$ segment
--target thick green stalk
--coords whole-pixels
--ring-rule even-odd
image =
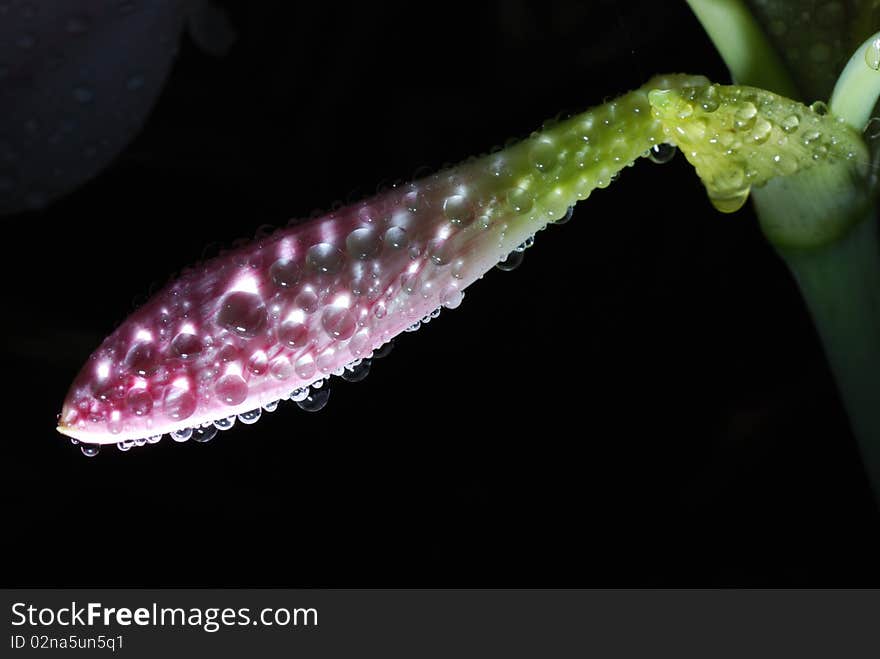
[[[863,144],[847,159],[770,180],[764,187],[752,189],[758,215],[764,233],[793,272],[821,337],[860,448],[875,495],[880,503],[880,249],[878,245],[875,208],[871,200],[867,151]],[[737,0],[687,0],[739,82],[773,89],[794,97],[794,88],[780,60],[743,3]],[[854,54],[833,95],[832,107],[854,131],[861,131],[880,90],[868,50],[871,46],[871,39]]]
[[[841,240],[813,250],[795,251],[779,250],[797,280],[818,330],[861,451],[875,495],[880,499],[880,251],[876,221],[872,208],[860,223]]]

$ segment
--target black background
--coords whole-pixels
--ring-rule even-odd
[[[103,175],[46,211],[5,219],[4,307],[6,409],[0,463],[4,585],[155,586],[462,585],[880,585],[880,523],[816,335],[788,272],[762,238],[750,207],[731,217],[714,213],[694,173],[681,156],[661,167],[644,161],[578,207],[571,223],[542,232],[519,270],[491,273],[469,290],[463,306],[402,339],[362,384],[335,382],[329,407],[310,415],[289,402],[251,428],[239,426],[207,445],[163,443],[124,453],[108,448],[89,460],[53,430],[68,384],[90,353],[149,287],[198,257],[209,242],[227,242],[389,182],[475,154],[533,129],[561,110],[577,111],[641,84],[655,72],[688,71],[726,81],[725,69],[683,2],[496,2],[357,5],[240,2],[231,11],[240,39],[226,58],[209,58],[184,36],[178,61],[145,130]]]

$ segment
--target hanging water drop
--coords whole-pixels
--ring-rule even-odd
[[[190,439],[193,433],[193,428],[184,428],[179,430],[171,432],[170,436],[173,441],[180,442],[184,442]]]
[[[256,408],[256,409],[241,413],[238,416],[238,420],[242,423],[247,425],[251,425],[255,423],[260,419],[262,412],[262,408]]]
[[[371,365],[371,361],[368,359],[364,359],[357,363],[346,367],[341,377],[348,382],[359,382],[366,378],[370,371]]]
[[[511,271],[517,268],[522,262],[524,257],[523,252],[513,251],[497,264],[495,267],[503,271]]]
[[[302,410],[310,412],[315,412],[319,411],[325,407],[329,399],[330,393],[330,388],[328,386],[319,390],[310,392],[307,397],[302,400],[296,402],[297,404]]]
[[[134,440],[124,440],[117,443],[117,448],[121,451],[126,452],[130,450],[134,445]]]
[[[270,413],[276,411],[280,401],[276,400],[263,404],[262,406],[263,410]]]
[[[574,211],[574,205],[569,206],[566,212],[562,217],[555,221],[555,225],[563,225],[567,223],[572,219]]]
[[[520,253],[530,248],[534,245],[535,239],[534,234],[528,238],[522,243],[516,247],[514,251]]]
[[[289,399],[294,402],[298,402],[304,400],[308,397],[309,393],[309,386],[306,387],[298,388],[293,391],[289,394]]]
[[[867,123],[864,129],[864,134],[867,139],[872,140],[880,138],[880,117],[872,117]]]
[[[194,430],[192,434],[192,439],[197,442],[204,443],[213,439],[218,434],[218,430],[213,424],[207,427],[201,427]]]
[[[392,351],[394,347],[394,342],[395,341],[391,340],[381,346],[373,351],[372,359],[381,359],[387,357]]]
[[[84,444],[80,447],[83,455],[87,457],[95,457],[100,451],[100,445],[96,444]]]
[[[161,434],[157,434],[159,435],[150,436],[146,438],[146,442],[150,444],[155,444],[161,441],[163,435]]]
[[[419,330],[421,326],[421,321],[416,321],[416,322],[407,327],[404,331],[407,332],[414,332]]]
[[[665,164],[671,161],[674,157],[677,149],[673,146],[667,143],[660,143],[652,146],[649,152],[649,159],[656,164]]]
[[[227,430],[233,427],[237,417],[234,415],[232,415],[227,417],[215,420],[213,423],[214,427],[220,430]]]

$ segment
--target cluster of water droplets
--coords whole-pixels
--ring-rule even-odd
[[[295,389],[282,399],[265,403],[260,407],[234,415],[227,416],[193,427],[185,427],[167,434],[176,443],[183,443],[190,440],[201,443],[209,442],[222,431],[230,430],[238,423],[248,425],[257,423],[264,412],[271,413],[277,410],[282,400],[291,400],[301,409],[308,412],[316,412],[322,410],[329,401],[331,389],[329,376],[325,376],[306,386]],[[373,359],[380,359],[388,355],[393,347],[393,342],[389,342],[363,358],[357,359],[333,371],[332,375],[338,376],[345,381],[353,383],[362,381],[369,375]],[[126,452],[133,448],[159,443],[164,436],[160,434],[144,438],[128,439],[115,444],[120,451]],[[81,452],[87,457],[93,457],[99,454],[101,445],[86,443],[71,438],[71,444],[80,446]],[[438,308],[429,318],[436,318],[439,313]]]

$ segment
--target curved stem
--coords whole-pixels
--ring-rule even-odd
[[[742,0],[687,0],[690,7],[710,37],[730,70],[735,82],[765,89],[789,98],[798,99],[800,95],[783,62]]]
[[[880,96],[880,70],[874,68],[868,64],[869,57],[873,58],[875,51],[880,58],[880,31],[870,37],[855,51],[838,79],[832,94],[829,107],[833,114],[846,120],[849,125],[860,132],[864,129]]]

